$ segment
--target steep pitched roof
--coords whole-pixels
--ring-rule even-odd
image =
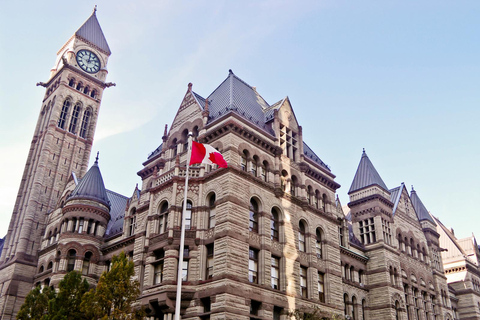
[[[96,7],[91,15],[79,29],[75,32],[75,36],[76,36],[96,46],[110,55],[111,53],[110,49],[101,28],[96,16]]]
[[[234,112],[259,127],[273,135],[273,131],[271,127],[265,124],[265,110],[271,106],[261,97],[255,89],[239,78],[229,69],[229,76],[206,98],[209,102],[209,122],[210,122],[229,112]]]
[[[351,193],[369,186],[377,185],[384,189],[385,191],[389,190],[378,173],[366,154],[365,150],[364,150],[352,184],[348,193]]]
[[[312,160],[330,172],[331,170],[328,165],[323,162],[314,152],[304,141],[303,144],[304,157],[308,158]]]
[[[434,220],[420,199],[417,194],[413,187],[410,196],[411,201],[416,213],[419,220],[419,221],[426,220],[427,220],[436,225],[436,224]]]
[[[106,205],[110,208],[110,202],[108,197],[106,191],[102,176],[99,169],[98,164],[98,155],[94,164],[88,171],[75,188],[68,198],[68,200],[77,199],[87,199],[99,202]]]
[[[111,204],[110,216],[111,218],[107,226],[105,236],[109,237],[119,233],[123,231],[123,224],[126,205],[127,207],[128,197],[119,194],[109,190],[106,190],[106,192]]]

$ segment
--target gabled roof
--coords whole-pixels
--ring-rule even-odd
[[[206,98],[209,102],[209,122],[210,122],[229,112],[234,112],[259,127],[273,135],[273,129],[265,124],[265,110],[271,106],[261,97],[255,89],[239,78],[229,69],[229,76]]]
[[[86,199],[96,201],[101,203],[105,205],[110,208],[110,202],[108,197],[106,191],[104,184],[103,179],[98,166],[98,154],[96,160],[92,167],[88,171],[75,188],[68,198],[68,200],[77,199]]]
[[[105,236],[109,237],[119,233],[123,231],[123,224],[125,212],[128,200],[129,198],[109,190],[106,191],[106,192],[111,204],[110,216],[111,218],[107,226]]]
[[[386,191],[389,190],[378,173],[366,154],[365,150],[363,150],[363,153],[353,181],[349,191],[349,194],[353,192],[364,188],[370,186],[374,185],[378,185]]]
[[[419,220],[419,221],[426,220],[430,221],[432,223],[436,226],[436,224],[434,220],[422,202],[418,196],[416,192],[412,186],[412,190],[410,196],[411,201],[416,213]]]
[[[75,32],[75,36],[76,36],[96,46],[107,53],[110,56],[111,52],[107,42],[96,16],[96,7],[91,15],[79,29]]]

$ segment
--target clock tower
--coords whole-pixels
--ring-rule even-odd
[[[37,272],[37,255],[45,228],[47,214],[56,207],[61,205],[59,200],[67,182],[74,172],[78,177],[83,177],[87,169],[103,92],[105,88],[115,84],[106,83],[108,57],[111,52],[98,21],[95,10],[85,22],[59,50],[48,81],[36,84],[46,89],[22,178],[0,260],[0,319],[14,319],[27,294],[31,290],[34,276]]]

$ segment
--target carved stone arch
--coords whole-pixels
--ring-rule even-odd
[[[220,152],[223,151],[223,143],[220,141],[216,141],[214,142],[210,145],[214,148],[219,150]]]
[[[452,320],[453,319],[451,314],[449,312],[445,312],[445,320]]]
[[[264,201],[263,200],[261,196],[255,193],[254,193],[250,195],[248,199],[248,207],[250,204],[251,199],[253,199],[257,202],[258,206],[258,211],[261,212],[265,212],[266,207],[267,208]]]
[[[83,249],[81,244],[75,241],[73,241],[66,244],[62,244],[58,246],[58,251],[62,252],[61,253],[61,257],[63,258],[67,257],[69,250],[74,249],[76,252],[76,257],[77,257],[81,254]]]
[[[401,309],[405,309],[405,305],[404,301],[402,297],[399,293],[394,293],[391,297],[391,305],[394,306],[396,301],[399,301]]]
[[[199,198],[198,193],[192,192],[191,193],[193,185],[189,185],[189,191],[186,199],[192,202],[192,206],[195,207],[199,206]],[[179,207],[180,208],[182,208],[183,204],[184,196],[184,186],[181,186],[181,187],[178,191],[176,196],[175,203],[171,203],[171,205],[175,205]]]
[[[279,220],[280,222],[285,221],[285,212],[284,208],[280,205],[276,204],[274,204],[268,207],[270,207],[270,214],[274,208],[277,212],[279,216]]]
[[[200,200],[200,204],[198,205],[204,205],[208,207],[209,205],[209,198],[211,194],[215,194],[216,201],[218,201],[220,199],[221,193],[221,187],[219,184],[215,184],[215,185],[210,184],[207,188],[204,189],[203,194]]]
[[[300,225],[300,223],[304,223],[305,228],[305,232],[307,236],[310,234],[312,234],[311,227],[312,229],[312,225],[306,216],[300,216],[298,219],[298,223],[295,224],[293,229],[297,231],[299,231]]]
[[[172,204],[171,203],[169,200],[171,199],[171,195],[170,194],[164,195],[166,194],[162,194],[162,196],[155,200],[155,201],[152,208],[154,208],[153,209],[149,215],[155,215],[160,213],[161,211],[161,207],[162,207],[164,202],[168,203],[168,207],[170,208]]]
[[[100,258],[99,248],[91,244],[87,244],[83,246],[82,250],[81,255],[77,252],[77,256],[82,256],[81,257],[82,259],[84,258],[86,253],[89,252],[93,253],[92,254],[90,261],[94,263],[98,263],[99,262],[101,257]]]
[[[326,239],[330,239],[328,231],[328,227],[327,229],[324,225],[318,224],[312,226],[315,228],[315,233],[313,234],[317,235],[316,234],[317,229],[320,229],[322,232],[323,236],[322,240],[324,243]]]
[[[251,160],[252,156],[256,153],[255,152],[250,144],[244,143],[246,142],[241,142],[238,146],[238,147],[237,151],[240,156],[243,156],[245,149],[248,153],[248,159],[246,160]]]

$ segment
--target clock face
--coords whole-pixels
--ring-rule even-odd
[[[96,73],[99,71],[100,67],[100,63],[99,59],[96,54],[88,50],[83,49],[79,51],[78,50],[76,57],[77,62],[80,67],[85,71],[89,73]]]

